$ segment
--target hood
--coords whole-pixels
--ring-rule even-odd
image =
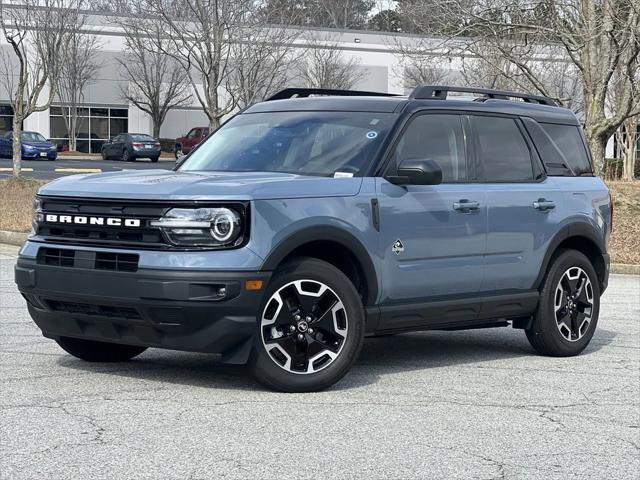
[[[359,192],[363,178],[339,178],[304,176],[284,173],[254,172],[229,173],[221,172],[178,172],[163,170],[132,170],[97,174],[77,175],[60,178],[42,187],[39,192],[42,195],[99,198],[116,198],[146,200],[191,200],[200,199],[223,200],[242,200],[353,196]]]
[[[29,146],[37,148],[50,148],[55,146],[56,145],[52,143],[47,141],[43,142],[27,141],[23,141],[21,142],[22,146]]]

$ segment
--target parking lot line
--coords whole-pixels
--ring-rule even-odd
[[[14,168],[10,167],[0,167],[0,172],[12,172]],[[21,168],[20,172],[33,172],[33,168]]]
[[[53,170],[56,172],[73,173],[101,173],[103,169],[95,168],[57,168]]]

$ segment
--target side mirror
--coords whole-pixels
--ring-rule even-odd
[[[413,159],[409,158],[402,161],[398,167],[397,172],[397,176],[387,177],[388,182],[398,185],[436,185],[442,183],[442,171],[438,163],[430,159]]]

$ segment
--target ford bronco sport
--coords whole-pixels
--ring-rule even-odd
[[[47,184],[38,193],[33,232],[21,250],[15,271],[17,284],[38,327],[71,355],[93,362],[127,361],[150,347],[216,353],[224,364],[248,364],[259,381],[271,388],[286,391],[311,391],[326,388],[344,376],[357,359],[364,337],[427,329],[445,330],[510,326],[524,331],[535,351],[559,357],[579,354],[590,342],[598,320],[600,297],[608,282],[607,246],[612,224],[612,207],[608,189],[594,174],[589,152],[576,116],[545,97],[490,90],[421,86],[407,96],[350,91],[288,89],[235,115],[170,171],[128,171],[67,177]],[[453,91],[468,93],[467,98],[452,98]]]

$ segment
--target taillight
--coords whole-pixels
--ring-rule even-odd
[[[157,143],[154,144],[155,148],[159,149],[161,146],[161,144],[157,142]]]
[[[135,148],[139,148],[143,145],[142,144],[137,142],[133,142],[132,145]]]
[[[610,233],[612,233],[613,229],[614,208],[614,204],[611,191],[609,191],[610,207],[610,223],[609,225]]]

